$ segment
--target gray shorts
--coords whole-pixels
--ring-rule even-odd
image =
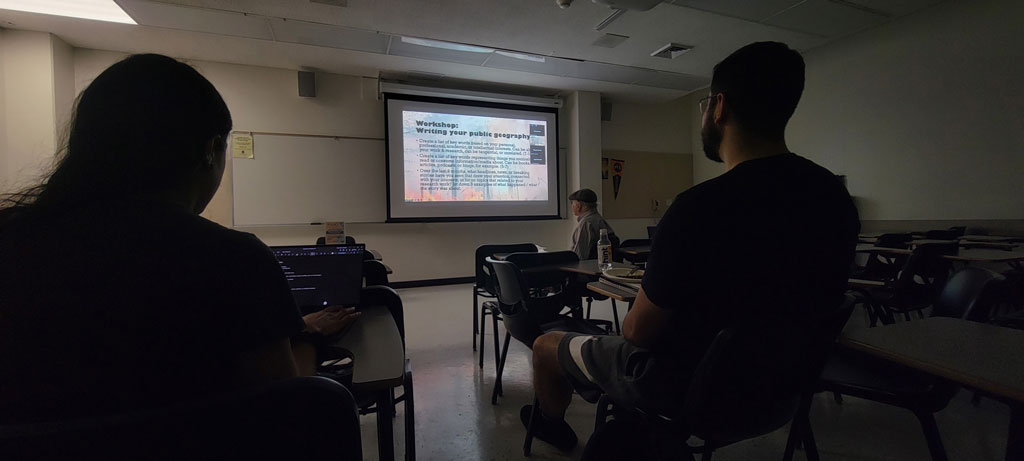
[[[596,336],[567,333],[558,346],[558,362],[576,391],[586,400],[594,404],[602,394],[607,394],[615,403],[656,411],[663,414],[672,414],[681,407],[689,382],[689,373],[682,371],[675,360],[629,343],[621,336]]]

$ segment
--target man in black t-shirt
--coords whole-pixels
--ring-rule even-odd
[[[700,100],[703,146],[708,159],[726,164],[728,172],[679,194],[659,225],[640,292],[623,325],[624,337],[547,333],[534,342],[534,382],[542,416],[534,424],[538,437],[567,451],[577,444],[575,433],[563,420],[574,388],[588,401],[607,393],[615,402],[669,414],[680,408],[692,372],[719,330],[748,323],[768,329],[788,319],[832,312],[842,298],[859,228],[859,217],[845,188],[831,172],[789,151],[784,139],[785,125],[795,109],[803,89],[804,69],[802,57],[782,43],[762,42],[743,47],[715,66],[709,95]],[[527,405],[521,412],[525,424],[532,409]]]

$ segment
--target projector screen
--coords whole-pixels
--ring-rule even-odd
[[[403,94],[385,93],[388,176],[388,222],[463,221],[557,219],[560,213],[557,128],[557,108],[507,104]]]

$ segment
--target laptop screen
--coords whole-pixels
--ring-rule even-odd
[[[289,284],[295,302],[303,314],[316,311],[326,306],[350,306],[357,305],[362,287],[362,266],[365,244],[349,244],[347,245],[313,246],[273,246],[271,250],[281,265]]]

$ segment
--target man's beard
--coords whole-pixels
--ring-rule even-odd
[[[701,134],[703,149],[706,157],[714,162],[723,163],[719,152],[723,136],[721,131],[714,123],[709,120],[705,120],[704,126],[702,127]]]

